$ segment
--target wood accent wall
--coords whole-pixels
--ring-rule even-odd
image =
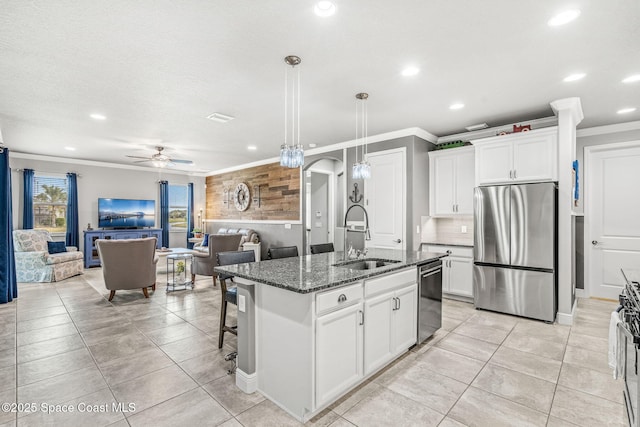
[[[278,162],[264,165],[206,177],[206,219],[243,220],[300,220],[300,169],[296,169],[281,167]],[[249,188],[251,194],[251,198],[248,209],[242,212],[236,210],[233,200],[234,191],[237,184],[244,182]],[[254,188],[260,184],[260,206],[253,202],[254,194]],[[228,203],[223,203],[225,187],[229,190]]]

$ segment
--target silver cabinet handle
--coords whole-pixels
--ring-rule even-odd
[[[513,172],[511,169],[509,172],[509,178],[512,179],[513,179]]]
[[[396,239],[392,241],[395,243],[400,243],[403,241],[400,239]]]
[[[399,310],[401,306],[401,302],[399,297],[395,298],[397,299],[397,310]]]
[[[514,170],[514,179],[517,179],[517,170]]]
[[[343,303],[343,302],[347,301],[347,298],[345,294],[341,294],[340,296],[339,294],[338,301],[339,303]]]
[[[360,321],[359,325],[364,325],[364,312],[362,310],[358,310],[359,314],[360,312],[361,318],[361,323]]]

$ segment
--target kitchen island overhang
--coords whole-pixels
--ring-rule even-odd
[[[386,265],[368,270],[355,270],[343,265],[342,251],[214,268],[217,272],[233,275],[238,288],[238,353],[236,377],[236,385],[246,393],[258,391],[299,420],[305,422],[408,350],[416,341],[417,291],[417,266],[442,258],[445,254],[385,249],[371,249],[366,259],[387,260]]]

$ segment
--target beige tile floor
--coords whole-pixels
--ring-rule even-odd
[[[210,278],[199,278],[193,291],[164,292],[164,274],[159,274],[158,290],[145,300],[139,291],[119,291],[112,303],[107,302],[100,269],[90,269],[80,276],[55,284],[19,284],[19,298],[13,303],[0,306],[0,401],[36,405],[36,413],[0,412],[0,427],[17,425],[104,426],[258,425],[279,426],[300,424],[259,394],[245,395],[235,387],[235,377],[226,374],[231,362],[224,362],[224,355],[235,349],[236,339],[229,335],[222,350],[217,349],[219,290],[212,287]],[[607,334],[609,312],[616,306],[611,302],[579,299],[575,323],[572,328],[476,310],[470,304],[445,299],[443,310],[443,326],[429,342],[417,347],[312,420],[309,424],[328,426],[432,426],[583,426],[626,425],[621,380],[614,381],[607,366]],[[40,405],[65,405],[45,413]],[[114,402],[125,403],[121,411],[111,409]],[[65,407],[74,408],[75,413],[55,412]]]

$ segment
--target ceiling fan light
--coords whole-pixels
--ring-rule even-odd
[[[163,168],[167,166],[168,162],[169,161],[156,159],[157,160],[152,160],[152,165],[155,167],[159,168]]]

